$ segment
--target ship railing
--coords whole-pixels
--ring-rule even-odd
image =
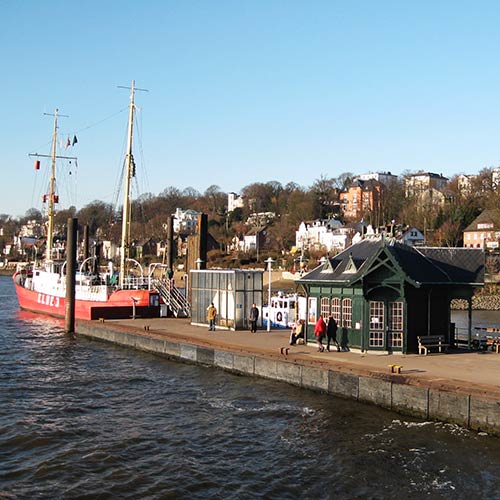
[[[122,288],[129,290],[136,289],[141,289],[150,288],[151,284],[149,277],[139,276],[128,276],[124,278]]]
[[[456,347],[461,348],[471,348],[475,350],[486,350],[487,346],[487,337],[486,332],[480,330],[482,329],[476,327],[472,328],[470,338],[470,346],[469,343],[469,333],[468,328],[460,327],[456,327],[454,334],[454,343]]]
[[[191,314],[191,308],[186,296],[175,286],[173,280],[169,279],[161,280],[155,278],[152,282],[152,286],[160,295],[167,306],[176,317],[189,317]]]
[[[100,285],[86,286],[76,285],[75,290],[75,294],[76,298],[80,300],[97,301],[105,301],[110,293],[110,288],[106,285]]]

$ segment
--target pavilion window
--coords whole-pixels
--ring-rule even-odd
[[[342,300],[342,327],[349,328],[353,327],[352,326],[352,299],[348,299],[346,298]]]
[[[388,341],[390,346],[394,348],[402,348],[403,344],[403,302],[399,301],[400,302],[389,302],[389,316],[388,320],[390,332]]]
[[[403,331],[403,302],[389,302],[389,326],[390,330],[397,331]]]
[[[339,298],[332,298],[331,301],[331,312],[333,317],[337,323],[338,324],[340,324],[341,316],[341,299]]]
[[[324,317],[322,318],[326,318],[329,316],[330,312],[330,302],[329,298],[325,297],[322,297],[320,303],[320,314]]]

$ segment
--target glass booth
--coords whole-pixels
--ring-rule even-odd
[[[217,310],[216,327],[234,330],[249,329],[249,323],[248,316],[253,303],[255,303],[260,312],[257,326],[262,326],[263,274],[264,270],[250,270],[228,269],[224,270],[190,270],[191,317],[191,323],[195,325],[208,325],[207,310],[212,301]]]

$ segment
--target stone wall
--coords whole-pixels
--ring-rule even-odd
[[[123,331],[103,325],[79,322],[77,326],[77,334],[114,343],[192,363],[220,368],[235,373],[281,381],[297,386],[327,393],[340,397],[377,405],[401,413],[427,419],[450,422],[479,431],[484,431],[500,436],[500,404],[497,400],[459,392],[452,392],[412,385],[400,376],[368,376],[328,369],[308,364],[302,364],[283,358],[234,352],[179,342],[172,340]]]

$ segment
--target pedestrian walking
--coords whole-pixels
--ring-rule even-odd
[[[250,331],[254,334],[257,330],[257,323],[259,316],[259,310],[256,305],[254,302],[250,311],[249,315],[250,327]]]
[[[319,352],[323,352],[324,351],[324,347],[322,343],[322,341],[325,336],[327,328],[324,320],[322,315],[320,315],[315,325],[314,332],[317,342],[318,346],[318,350]]]
[[[330,314],[327,326],[327,345],[326,350],[330,352],[330,344],[335,344],[337,348],[337,351],[340,351],[341,349],[336,337],[337,333],[337,323],[333,316],[331,315]]]

